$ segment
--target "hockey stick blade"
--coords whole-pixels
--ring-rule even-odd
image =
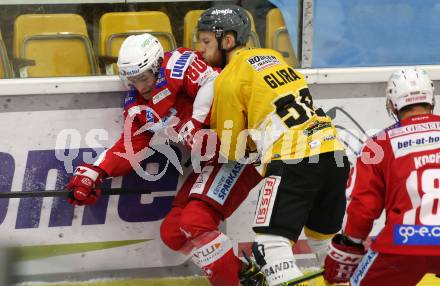
[[[321,270],[314,271],[297,278],[285,283],[284,285],[287,286],[292,286],[297,285],[303,282],[305,282],[320,276],[324,274],[324,269],[319,269]]]
[[[26,192],[28,191],[10,192],[0,192],[0,199],[15,198],[24,198],[47,197],[67,197],[68,191],[60,190],[58,191],[54,190],[49,191],[32,191]],[[136,189],[116,188],[111,189],[101,189],[102,191],[101,195],[112,195],[145,194],[151,194],[151,191],[147,189]]]

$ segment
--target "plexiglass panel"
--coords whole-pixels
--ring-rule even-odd
[[[407,65],[422,64],[440,64],[440,16],[440,2],[436,0],[413,1],[401,0],[314,0],[314,7],[313,67],[336,67],[369,66]]]
[[[114,0],[110,1],[92,0],[5,0],[0,2],[0,78],[72,77],[102,75],[116,75],[118,71],[115,64],[120,46],[124,39],[131,34],[146,32],[154,33],[163,44],[165,50],[170,50],[180,46],[197,49],[197,40],[195,28],[199,15],[206,9],[214,5],[225,4],[238,4],[247,9],[253,21],[251,38],[248,47],[267,47],[279,50],[290,64],[298,66],[300,0],[290,1],[271,1],[267,0],[247,1],[176,1]]]

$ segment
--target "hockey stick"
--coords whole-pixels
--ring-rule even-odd
[[[32,191],[26,192],[28,191],[12,192],[0,192],[0,199],[13,198],[23,198],[46,197],[67,197],[68,191],[60,190],[61,191],[52,190],[50,191]],[[116,195],[137,194],[151,194],[151,191],[147,189],[136,189],[116,188],[111,189],[101,189],[102,191],[101,195]]]
[[[305,282],[320,276],[324,274],[324,269],[319,269],[321,270],[314,271],[292,280],[282,285],[287,286],[292,286],[297,285],[303,282]]]

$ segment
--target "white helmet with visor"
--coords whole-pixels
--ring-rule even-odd
[[[164,53],[163,48],[158,39],[150,34],[144,33],[145,34],[134,35],[130,36],[124,40],[120,49],[117,64],[119,71],[119,76],[125,83],[128,77],[133,77],[139,75],[148,70],[151,70],[156,76],[158,73],[164,57]]]

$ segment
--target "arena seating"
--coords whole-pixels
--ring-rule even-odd
[[[12,72],[10,63],[7,55],[7,51],[2,37],[1,30],[0,32],[0,78],[8,78],[12,77]]]
[[[99,73],[91,42],[88,35],[86,23],[80,15],[74,14],[23,14],[16,18],[14,24],[13,44],[14,64],[17,72],[20,77],[43,77],[95,75]]]
[[[267,13],[266,20],[265,46],[276,50],[280,52],[284,57],[288,64],[292,65],[294,67],[298,67],[298,62],[293,48],[281,13],[278,8],[273,8]]]
[[[165,51],[171,50],[176,48],[176,42],[172,30],[170,20],[167,14],[159,11],[142,11],[138,12],[116,12],[106,13],[100,18],[99,27],[99,53],[101,61],[106,67],[106,74],[117,74],[117,68],[115,64],[119,51],[121,45],[125,38],[131,35],[144,33],[147,32],[156,36],[163,46]]]

